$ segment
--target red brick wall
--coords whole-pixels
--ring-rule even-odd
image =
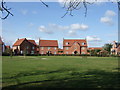
[[[35,55],[37,52],[37,46],[32,44],[26,40],[24,41],[23,42],[20,46],[20,50],[23,50],[24,52],[25,48],[29,55],[30,53],[31,55],[31,51],[34,51]],[[32,48],[33,46],[34,48],[35,49]],[[27,47],[28,47],[28,48],[27,49]]]
[[[55,54],[55,51],[57,55],[58,53],[58,47],[49,47],[51,49],[47,49],[49,48],[47,47],[43,47],[43,50],[42,47],[40,47],[39,55],[40,54],[45,54],[49,51],[51,51],[52,54]],[[56,49],[55,50],[55,48],[56,48]]]
[[[80,45],[76,42],[70,47],[65,46],[63,47],[64,53],[64,54],[74,54],[75,51],[77,51],[77,54],[83,54],[83,51],[85,55],[86,53],[87,55],[87,47],[82,46],[85,48],[84,49],[84,51],[81,46],[80,48]],[[69,50],[66,49],[67,47],[68,49]],[[69,53],[67,53],[67,52],[68,52]]]

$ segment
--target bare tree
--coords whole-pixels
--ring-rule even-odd
[[[85,14],[84,12],[86,18],[87,12],[87,8],[88,10],[87,6],[93,4],[94,2],[92,3],[88,2],[88,0],[64,0],[63,4],[64,6],[63,7],[66,11],[66,12],[61,18],[65,17],[68,13],[70,16],[73,16],[72,12],[75,10],[77,10],[81,9],[82,5],[85,9]],[[2,0],[1,4],[0,5],[0,12],[1,10],[2,14],[6,14],[2,17],[2,15],[0,18],[4,20],[5,19],[10,15],[12,16],[14,15],[10,12],[11,8],[7,8],[6,4],[7,3]],[[118,5],[118,9],[120,10],[120,0],[116,0]],[[41,3],[47,7],[49,6],[44,2],[41,0],[40,1]],[[100,0],[95,0],[95,3],[96,2]],[[107,0],[110,1],[113,3],[111,0]]]
[[[12,16],[14,15],[10,12],[11,8],[9,8],[6,6],[6,2],[5,2],[2,0],[0,7],[0,11],[3,12],[1,13],[6,15],[2,17],[2,15],[0,18],[4,20],[5,19],[10,15]]]
[[[63,2],[64,5],[63,8],[66,9],[66,13],[62,16],[62,18],[68,14],[72,16],[73,16],[72,12],[75,10],[79,10],[82,6],[85,8],[85,14],[84,12],[86,18],[87,12],[87,8],[88,10],[87,6],[93,4],[98,1],[100,0],[96,0],[93,2],[88,2],[88,0],[64,0],[64,4]],[[118,5],[118,9],[120,10],[120,1],[118,0],[116,0],[116,1]],[[114,3],[110,0],[107,0],[112,3]]]

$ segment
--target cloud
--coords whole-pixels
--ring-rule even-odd
[[[115,12],[111,10],[107,10],[105,14],[105,16],[111,17],[116,15],[116,13]]]
[[[46,33],[47,34],[53,34],[53,32],[52,31],[47,29],[45,26],[41,25],[39,28],[39,31],[42,32]]]
[[[69,26],[63,26],[55,24],[49,24],[49,27],[53,29],[62,30],[68,30],[69,28]]]
[[[86,37],[87,41],[101,41],[101,39],[95,36],[88,36]]]
[[[28,12],[28,10],[24,10],[26,9],[22,10],[21,9],[21,13],[24,15],[26,15]]]
[[[110,25],[113,25],[114,23],[112,19],[113,18],[105,17],[101,17],[100,21],[103,23]]]
[[[104,15],[105,16],[100,18],[100,22],[104,23],[108,25],[113,25],[114,23],[113,19],[112,19],[114,15],[115,17],[116,13],[115,12],[111,10],[107,10]]]
[[[84,30],[88,29],[88,26],[84,24],[72,24],[71,26],[70,24],[70,29],[73,30]]]
[[[77,35],[76,31],[71,30],[68,32],[68,36],[77,36]]]

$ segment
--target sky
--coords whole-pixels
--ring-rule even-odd
[[[15,15],[14,16],[10,16],[5,20],[2,21],[2,31],[2,38],[6,45],[8,45],[12,46],[13,43],[19,38],[26,38],[35,40],[37,44],[39,39],[39,38],[45,40],[58,40],[59,46],[61,48],[62,48],[63,38],[66,39],[86,39],[88,43],[88,47],[101,47],[105,44],[107,43],[111,43],[113,41],[118,41],[118,9],[116,4],[114,3],[107,2],[101,3],[95,3],[91,5],[88,5],[87,15],[85,18],[85,9],[82,5],[81,9],[77,10],[76,10],[72,12],[73,16],[67,15],[63,18],[61,18],[66,12],[66,10],[60,2],[46,2],[46,4],[50,6],[49,7],[45,7],[42,3],[38,2],[7,2],[6,5],[11,8],[12,8],[11,12]]]

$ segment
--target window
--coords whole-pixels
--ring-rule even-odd
[[[31,51],[31,54],[34,54],[34,51]]]
[[[68,47],[66,47],[66,50],[68,50]]]
[[[30,47],[27,46],[26,48],[28,49]]]
[[[48,47],[48,51],[50,48],[51,47]]]
[[[34,45],[32,48],[33,49],[35,49]]]
[[[70,42],[66,42],[66,45],[70,44],[68,43]]]
[[[65,53],[68,54],[68,52]]]
[[[55,50],[58,48],[54,47]]]
[[[23,54],[23,51],[21,49],[20,53]]]
[[[56,52],[53,53],[56,54]]]
[[[85,45],[84,41],[82,44],[83,45]]]
[[[75,51],[77,48],[78,47],[74,47]]]
[[[81,52],[81,54],[85,54],[85,52]]]
[[[41,50],[45,49],[43,48],[45,47],[41,47]]]
[[[42,54],[44,54],[43,50],[41,53]]]
[[[82,50],[86,49],[84,48],[86,47],[82,47]]]

